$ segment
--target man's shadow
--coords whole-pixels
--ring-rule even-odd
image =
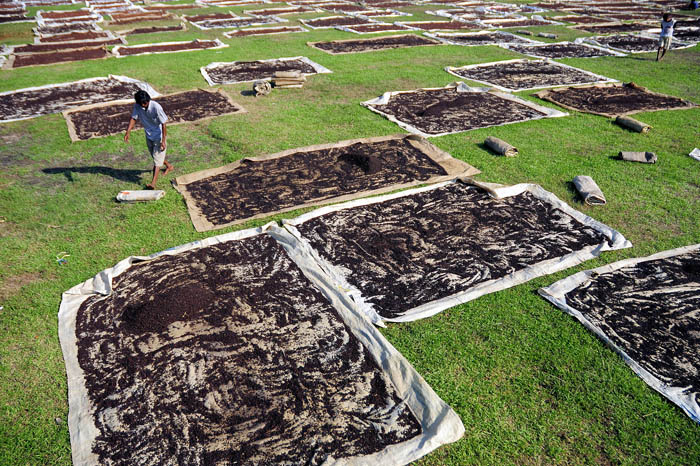
[[[74,182],[73,173],[97,174],[102,175],[109,176],[117,180],[139,184],[141,183],[141,174],[151,172],[148,170],[141,170],[129,169],[131,170],[118,169],[102,166],[85,166],[81,167],[58,167],[41,169],[45,174],[63,174],[69,182]]]

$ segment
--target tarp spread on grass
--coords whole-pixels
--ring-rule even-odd
[[[578,111],[611,117],[651,111],[681,109],[686,109],[696,107],[694,103],[675,97],[649,91],[645,88],[632,83],[614,83],[610,84],[600,84],[589,86],[580,86],[541,91],[535,94],[541,99],[552,102],[565,108]]]
[[[507,187],[470,181],[457,180],[429,187],[322,208],[284,223],[341,289],[346,291],[373,322],[392,321],[397,322],[421,319],[486,294],[514,286],[540,276],[556,272],[596,257],[603,251],[632,246],[620,233],[575,210],[537,185],[524,184]]]
[[[291,57],[251,61],[217,62],[211,63],[199,69],[209,85],[228,84],[271,79],[276,71],[298,71],[306,76],[322,73],[332,73],[330,70],[312,61],[305,56]]]
[[[303,255],[287,232],[270,224],[258,229],[242,231],[198,241],[146,257],[130,257],[64,293],[59,312],[59,337],[67,369],[70,431],[73,465],[160,464],[212,464],[406,464],[463,435],[464,429],[457,415],[444,403],[406,361],[360,313],[331,287],[311,260]]]
[[[626,53],[644,53],[655,52],[659,49],[658,38],[645,36],[640,34],[626,34],[622,35],[588,37],[583,39],[584,42]],[[671,43],[670,49],[677,49],[693,47],[696,43],[689,43],[680,41],[674,38]]]
[[[118,46],[113,49],[112,53],[119,58],[127,56],[162,53],[174,53],[186,51],[191,51],[207,49],[210,50],[228,47],[228,44],[222,43],[219,39],[211,40],[201,40],[197,39],[192,41],[172,42],[168,42],[149,44],[144,44],[132,46]]]
[[[27,88],[0,93],[0,122],[16,121],[59,112],[72,108],[88,104],[133,98],[134,93],[141,89],[149,93],[151,97],[158,97],[160,94],[145,82],[122,76],[111,75],[107,77],[90,78],[78,81]]]
[[[615,82],[616,80],[570,66],[548,60],[514,59],[510,60],[457,67],[447,67],[445,71],[458,77],[486,84],[508,92],[520,91],[575,84],[587,84],[594,83]]]
[[[622,356],[624,360],[646,383],[683,409],[696,422],[700,422],[700,407],[697,402],[700,390],[700,318],[697,313],[700,308],[700,244],[662,252],[648,257],[628,259],[573,275],[539,290],[542,296],[576,319]]]
[[[97,46],[95,47],[85,47],[77,49],[62,51],[55,51],[44,53],[32,53],[12,54],[3,66],[3,69],[13,69],[22,67],[52,65],[58,63],[66,63],[86,60],[103,59],[107,58],[111,56],[110,52],[103,46]]]
[[[440,136],[474,129],[508,124],[549,117],[561,117],[569,114],[541,106],[515,96],[488,88],[472,88],[460,82],[441,88],[420,89],[409,91],[388,92],[381,96],[361,104],[411,132],[425,137]]]
[[[561,43],[537,44],[503,44],[502,47],[523,54],[538,58],[554,59],[563,58],[588,58],[604,56],[625,56],[625,54],[614,50],[593,45],[576,42],[559,42]]]
[[[526,38],[521,37],[511,33],[503,31],[477,31],[479,32],[453,33],[426,33],[425,35],[451,45],[471,46],[492,45],[519,44],[541,44],[541,42]]]
[[[357,39],[339,40],[323,42],[310,42],[306,44],[330,54],[362,53],[388,49],[418,46],[423,46],[442,45],[441,41],[413,34],[405,34],[401,35],[396,35],[386,36],[368,39]]]
[[[274,154],[240,160],[228,165],[175,178],[175,188],[184,195],[193,224],[198,231],[207,231],[278,213],[325,203],[342,201],[424,183],[443,181],[458,176],[471,176],[480,172],[476,168],[456,159],[423,139],[412,135],[389,136],[350,140],[289,150]]]
[[[198,89],[158,97],[157,100],[168,117],[168,125],[197,121],[220,116],[247,112],[241,106],[236,103],[222,90],[204,90]],[[131,114],[134,103],[133,99],[128,101],[112,102],[101,104],[96,104],[65,111],[63,113],[67,123],[70,137],[72,141],[84,140],[96,137],[102,137],[123,132],[125,122]]]

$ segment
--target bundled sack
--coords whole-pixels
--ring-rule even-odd
[[[488,148],[501,155],[508,157],[513,157],[518,155],[518,149],[503,140],[490,136],[486,138],[484,143]]]
[[[253,90],[256,97],[260,95],[267,95],[272,91],[272,87],[269,81],[260,80],[253,82]]]
[[[116,200],[120,202],[142,202],[153,201],[161,199],[165,195],[165,191],[161,190],[136,190],[134,191],[122,191],[116,196]]]
[[[650,125],[646,124],[627,116],[616,116],[615,122],[619,125],[623,127],[640,133],[647,133],[651,129]]]
[[[576,189],[583,199],[584,203],[587,205],[602,205],[606,204],[605,196],[596,183],[590,176],[579,175],[573,179],[573,183]]]
[[[651,152],[640,152],[620,151],[618,155],[622,160],[643,163],[647,163],[651,164],[656,163],[658,159],[655,153]]]

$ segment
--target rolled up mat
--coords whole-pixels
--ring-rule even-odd
[[[620,158],[624,160],[629,161],[644,163],[656,163],[657,157],[655,153],[651,152],[638,152],[620,151],[619,154]]]
[[[517,30],[516,33],[524,35],[532,36],[534,34],[530,31],[524,30]]]
[[[651,128],[651,126],[634,119],[627,116],[616,116],[615,122],[619,125],[637,132],[643,133],[647,133]]]
[[[117,200],[121,202],[142,202],[159,200],[165,195],[165,191],[161,190],[137,190],[133,191],[121,191],[116,197]]]
[[[303,76],[301,72],[297,71],[277,71],[273,74],[275,78],[297,78],[302,79],[302,77],[305,81],[305,76]]]
[[[554,39],[558,38],[556,34],[541,32],[537,34],[537,36],[547,38]]]
[[[508,157],[512,157],[518,155],[518,149],[506,142],[500,139],[494,137],[488,136],[484,142],[487,147],[499,154]]]
[[[579,193],[583,199],[584,203],[588,205],[602,205],[606,204],[606,200],[602,192],[594,180],[589,176],[580,175],[573,178],[573,183]]]

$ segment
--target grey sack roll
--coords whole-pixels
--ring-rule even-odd
[[[619,154],[620,158],[624,160],[629,161],[644,163],[648,163],[652,164],[657,162],[657,157],[655,153],[651,152],[638,152],[621,151]]]
[[[634,119],[627,116],[617,116],[615,120],[616,123],[621,126],[637,132],[643,133],[647,133],[651,128],[651,126]]]
[[[606,204],[606,200],[602,192],[594,180],[589,176],[580,175],[573,178],[573,183],[579,193],[582,197],[585,204],[590,205],[602,205]]]
[[[499,154],[508,157],[512,157],[518,155],[518,149],[506,142],[500,139],[494,137],[488,136],[484,142],[487,147]]]

